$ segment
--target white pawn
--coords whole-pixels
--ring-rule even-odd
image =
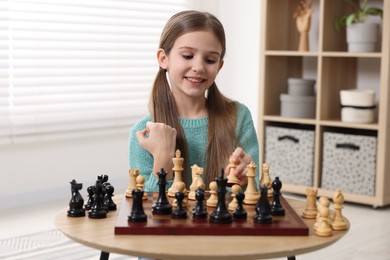
[[[138,175],[136,178],[136,188],[140,190],[143,190],[144,191],[144,187],[145,177],[141,175]],[[141,199],[146,200],[148,199],[148,195],[147,192],[144,192],[143,197],[143,198]]]
[[[338,189],[337,189],[333,197],[333,198],[335,213],[334,219],[331,226],[335,230],[344,230],[348,229],[348,223],[344,217],[343,216],[341,211],[342,211],[344,201],[344,197],[340,190]]]
[[[137,169],[129,169],[129,174],[130,178],[129,185],[125,193],[125,196],[131,198],[132,196],[132,192],[135,188],[136,190],[136,178],[139,174],[139,170]]]
[[[247,187],[245,191],[245,195],[244,204],[253,205],[257,204],[258,201],[260,197],[260,193],[256,188],[255,184],[256,170],[256,165],[252,160],[247,166],[247,171],[246,175],[248,178],[248,183]]]
[[[228,206],[228,210],[233,211],[237,208],[238,204],[237,197],[236,199],[236,194],[241,191],[241,187],[237,184],[232,186],[231,193],[232,199]]]
[[[314,225],[314,230],[316,230],[318,226],[321,222],[320,214],[319,211],[321,207],[329,207],[330,205],[330,203],[328,197],[322,196],[319,200],[319,204],[317,208],[317,212],[316,221]]]
[[[210,196],[206,202],[206,205],[209,207],[216,207],[218,202],[217,191],[218,186],[216,181],[211,181],[209,185],[210,192]]]
[[[329,223],[330,210],[329,207],[324,204],[319,209],[320,218],[320,222],[317,227],[315,231],[316,235],[325,237],[327,236],[331,236],[332,234],[332,229]]]

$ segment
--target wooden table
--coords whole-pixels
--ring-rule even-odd
[[[323,248],[332,244],[345,235],[347,231],[334,231],[332,236],[328,237],[320,237],[315,235],[313,229],[314,220],[303,219],[310,229],[308,236],[202,236],[138,235],[114,235],[114,229],[118,214],[118,211],[108,213],[107,218],[101,219],[91,219],[87,217],[76,218],[68,217],[66,212],[69,209],[65,208],[55,216],[55,223],[56,227],[72,240],[81,244],[101,250],[103,257],[107,257],[109,252],[127,255],[163,259],[222,259],[227,260],[232,259],[255,259],[293,256],[317,250]],[[289,204],[295,209],[298,215],[301,215],[305,206],[305,201],[292,199],[288,199]],[[117,195],[113,200],[120,206],[124,195]]]

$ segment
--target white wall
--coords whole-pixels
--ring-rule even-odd
[[[86,187],[94,184],[97,175],[106,174],[110,176],[110,182],[114,185],[116,194],[124,192],[128,184],[127,134],[119,134],[114,136],[93,137],[55,141],[0,146],[0,171],[1,175],[0,202],[0,209],[24,205],[61,198],[71,198],[69,182],[73,179],[83,183],[83,195],[86,200]],[[214,13],[224,24],[227,36],[227,52],[224,66],[217,80],[221,91],[230,97],[246,104],[251,111],[256,125],[257,125],[257,102],[259,78],[259,55],[260,1],[248,1],[244,4],[237,0],[202,0],[194,2],[197,8]]]
[[[198,9],[211,12],[219,18],[224,26],[227,40],[227,51],[224,65],[217,78],[217,83],[222,92],[229,97],[239,101],[247,105],[251,112],[256,128],[258,120],[258,97],[260,64],[259,60],[260,54],[260,33],[261,1],[246,1],[245,3],[237,0],[201,0]]]

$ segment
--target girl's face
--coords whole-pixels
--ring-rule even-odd
[[[183,34],[177,38],[168,56],[161,48],[158,52],[158,60],[161,68],[166,69],[168,73],[173,95],[175,99],[180,98],[204,98],[205,91],[211,86],[223,64],[221,57],[222,47],[219,41],[211,31],[196,31]]]

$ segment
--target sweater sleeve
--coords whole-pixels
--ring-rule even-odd
[[[151,116],[146,116],[131,128],[129,132],[129,143],[128,147],[129,151],[129,165],[131,169],[137,169],[140,171],[140,175],[144,176],[145,178],[144,190],[147,192],[158,192],[159,189],[158,184],[158,178],[153,175],[153,156],[147,151],[140,146],[136,137],[136,132],[145,128],[146,126],[146,122],[151,121]],[[167,189],[172,185],[172,180],[167,180]]]
[[[244,150],[247,153],[251,155],[253,160],[257,166],[256,171],[256,176],[255,180],[256,188],[258,188],[260,178],[259,173],[259,167],[260,169],[259,160],[259,146],[257,134],[254,125],[251,114],[248,108],[243,104],[237,102],[237,118],[236,133],[238,138],[239,144]]]

